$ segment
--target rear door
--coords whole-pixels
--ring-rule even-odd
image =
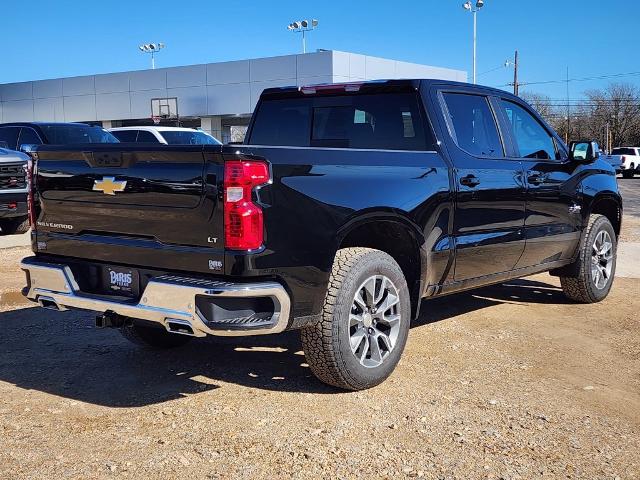
[[[522,162],[527,186],[525,228],[526,245],[524,254],[518,263],[518,267],[526,267],[571,258],[579,242],[582,222],[579,194],[580,183],[576,173],[579,164],[568,160],[568,155],[564,148],[548,129],[526,105],[511,99],[498,99],[506,130],[512,137],[517,159]]]
[[[477,89],[448,89],[437,92],[448,134],[445,138],[445,144],[455,168],[455,189],[456,199],[454,226],[454,234],[456,243],[455,282],[511,270],[515,267],[524,249],[523,231],[525,207],[525,189],[522,177],[522,166],[520,161],[509,157],[512,148],[500,131],[496,116],[494,101],[490,96],[478,93]]]

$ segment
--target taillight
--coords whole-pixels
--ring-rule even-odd
[[[239,250],[253,250],[262,246],[264,238],[263,214],[261,207],[252,201],[252,193],[254,188],[268,183],[270,179],[269,167],[265,162],[249,160],[242,161],[229,161],[225,163],[224,178],[224,214],[225,248]]]
[[[36,227],[35,199],[34,198],[34,162],[33,158],[29,158],[26,168],[26,172],[28,191],[27,197],[28,217],[29,223],[32,231],[35,231]]]
[[[625,156],[624,155],[620,157],[620,160],[622,164],[624,164],[626,160]]]

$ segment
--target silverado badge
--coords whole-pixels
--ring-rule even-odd
[[[114,177],[103,177],[103,180],[94,180],[93,191],[100,191],[107,195],[115,195],[116,192],[123,192],[126,186],[127,181],[116,181]]]

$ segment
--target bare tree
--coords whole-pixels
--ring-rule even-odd
[[[588,131],[592,136],[597,138],[606,130],[608,125],[612,141],[612,147],[638,143],[640,139],[640,90],[631,84],[621,83],[613,83],[603,90],[590,90],[585,92],[586,100],[581,110],[583,115],[589,119],[588,126]]]
[[[553,107],[551,101],[550,97],[545,95],[531,92],[521,92],[520,97],[531,105],[547,122],[551,123],[551,119],[554,115]]]

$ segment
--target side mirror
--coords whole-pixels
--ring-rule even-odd
[[[22,144],[20,145],[19,146],[19,151],[29,154],[35,151],[38,145],[36,144]]]
[[[599,158],[599,147],[596,141],[572,141],[570,145],[570,159],[577,162],[584,163],[590,163]]]
[[[19,147],[19,151],[20,151],[26,154],[33,159],[37,158],[36,157],[36,153],[38,145],[36,144],[21,144]]]

